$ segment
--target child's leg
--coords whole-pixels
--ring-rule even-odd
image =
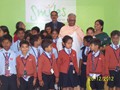
[[[109,90],[114,90],[114,88],[110,88],[109,86]]]
[[[62,88],[62,90],[68,90],[68,88]]]
[[[16,75],[13,75],[10,77],[9,78],[8,82],[9,80],[9,86],[10,90],[17,90],[17,79]]]
[[[116,90],[120,90],[120,87],[116,87]]]
[[[79,89],[75,89],[71,87],[69,87],[69,90],[77,90]]]
[[[27,83],[21,76],[20,81],[20,83],[19,90],[27,90]]]
[[[34,78],[35,77],[30,77],[28,83],[28,90],[34,90],[33,82]]]

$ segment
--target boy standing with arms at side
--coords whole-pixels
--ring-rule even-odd
[[[12,41],[12,37],[10,35],[6,35],[4,36],[3,36],[2,40],[2,44],[3,48],[0,52],[0,78],[1,86],[0,90],[17,90],[17,85],[16,70],[16,55],[10,48]]]
[[[28,42],[24,40],[25,41],[21,41],[20,43],[20,47],[21,53],[17,58],[16,61],[17,59],[17,75],[18,83],[17,81],[20,90],[34,90],[34,87],[36,83],[37,74],[36,67],[36,62],[35,57],[31,54],[29,52],[29,42]]]
[[[111,36],[112,44],[106,47],[105,51],[106,53],[105,52],[105,57],[107,64],[110,76],[110,80],[108,82],[109,90],[114,90],[114,86],[115,88],[115,90],[120,90],[120,43],[119,45],[120,39],[120,31],[116,30],[114,30],[113,32],[112,30]]]

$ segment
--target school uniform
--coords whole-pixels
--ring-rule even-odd
[[[57,51],[53,46],[52,51],[53,55],[54,54],[56,60],[58,57],[58,52]]]
[[[21,54],[20,47],[20,40],[16,40],[18,41],[12,43],[11,47],[11,51],[12,49],[16,54],[17,56]]]
[[[57,46],[56,46],[58,38],[57,39],[53,39],[53,43],[52,44],[53,48],[55,48],[58,52]]]
[[[43,50],[41,46],[40,46],[37,48],[33,46],[31,46],[29,52],[31,54],[35,57],[36,61],[37,64],[38,62],[38,58],[43,52]]]
[[[105,51],[106,53],[105,52],[105,57],[107,64],[107,66],[109,70],[110,79],[108,81],[108,86],[112,88],[115,87],[119,87],[120,89],[120,45],[118,44],[117,46],[112,43],[111,45],[106,47]],[[115,79],[112,79],[113,78]]]
[[[39,90],[45,90],[54,89],[55,80],[55,76],[57,78],[59,78],[59,74],[57,66],[55,57],[53,53],[52,54],[47,52],[45,52],[39,57],[38,66],[38,74],[39,82],[42,81],[44,82],[44,86],[39,88],[41,89]]]
[[[32,54],[28,53],[26,54],[28,55],[24,56],[22,54],[18,56],[16,60],[17,60],[17,77],[18,77],[20,81],[20,85],[19,89],[22,90],[34,90],[33,84],[33,80],[37,78],[36,67],[36,63],[35,58]]]
[[[16,80],[17,82],[16,73],[16,54],[11,50],[10,49],[7,51],[4,49],[3,48],[0,52],[0,79],[2,83],[2,85],[0,89],[1,90],[17,90],[17,83]]]
[[[104,82],[102,78],[105,76],[107,76],[107,70],[105,66],[106,65],[104,55],[99,52],[101,51],[97,51],[95,54],[95,52],[91,52],[88,56],[87,61],[87,69],[86,73],[88,77],[89,75],[90,79],[90,85],[92,89],[104,89]]]
[[[90,51],[90,47],[84,46],[81,48],[80,55],[81,55],[80,59],[82,60],[81,70],[80,81],[80,85],[82,88],[86,88],[86,83],[87,79],[86,74],[86,69],[87,61],[87,57]]]
[[[58,67],[60,74],[59,86],[64,88],[67,87],[76,87],[79,83],[79,79],[77,74],[79,71],[78,64],[77,66],[77,61],[76,52],[74,50],[65,48],[59,52],[59,54],[57,62]]]

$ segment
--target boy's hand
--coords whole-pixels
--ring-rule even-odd
[[[36,83],[36,79],[34,79],[33,81],[33,85],[34,87]]]
[[[0,88],[2,85],[2,83],[0,79]]]
[[[56,83],[57,84],[59,80],[59,78],[57,78],[55,79]]]
[[[40,86],[42,86],[43,88],[44,84],[43,80],[42,79],[40,82]]]
[[[20,84],[20,80],[18,78],[17,81],[17,85],[19,89]]]

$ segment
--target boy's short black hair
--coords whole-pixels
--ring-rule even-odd
[[[88,35],[84,37],[84,40],[88,42],[89,43],[92,41],[93,37],[89,35]]]
[[[34,27],[30,30],[34,30],[38,32],[36,33],[40,33],[40,28],[36,26]]]
[[[72,40],[73,42],[73,38],[67,35],[65,36],[64,36],[62,40],[64,44],[65,43],[69,40]]]
[[[31,37],[33,35],[29,33],[27,33],[27,35],[26,33],[24,38],[26,41],[27,37]]]
[[[7,26],[0,26],[0,27],[5,34],[6,31],[8,35],[9,34],[9,30]]]
[[[58,35],[58,31],[59,30],[55,29],[51,31],[53,32],[51,33],[56,32],[57,32]]]
[[[29,42],[25,40],[22,40],[20,43],[20,47],[24,44],[25,44],[29,46]]]
[[[9,40],[12,44],[12,36],[10,35],[4,35],[2,38],[2,42],[5,40]]]
[[[95,38],[91,40],[90,44],[98,45],[100,47],[101,46],[101,42],[100,39]]]
[[[111,37],[116,35],[120,37],[120,30],[115,30],[111,32]]]
[[[90,30],[92,30],[94,33],[95,31],[93,27],[89,27],[88,29],[87,27],[87,32]]]
[[[40,34],[36,34],[38,35],[31,35],[30,39],[30,43],[33,47],[34,46],[34,42],[37,41],[39,41],[37,40],[41,37]]]
[[[23,31],[25,34],[25,29],[21,28],[19,28],[16,30],[16,34],[17,34],[21,31]]]
[[[46,48],[50,45],[52,44],[52,40],[48,39],[44,39],[42,42],[41,47],[42,45],[43,50],[45,50],[45,48]]]

